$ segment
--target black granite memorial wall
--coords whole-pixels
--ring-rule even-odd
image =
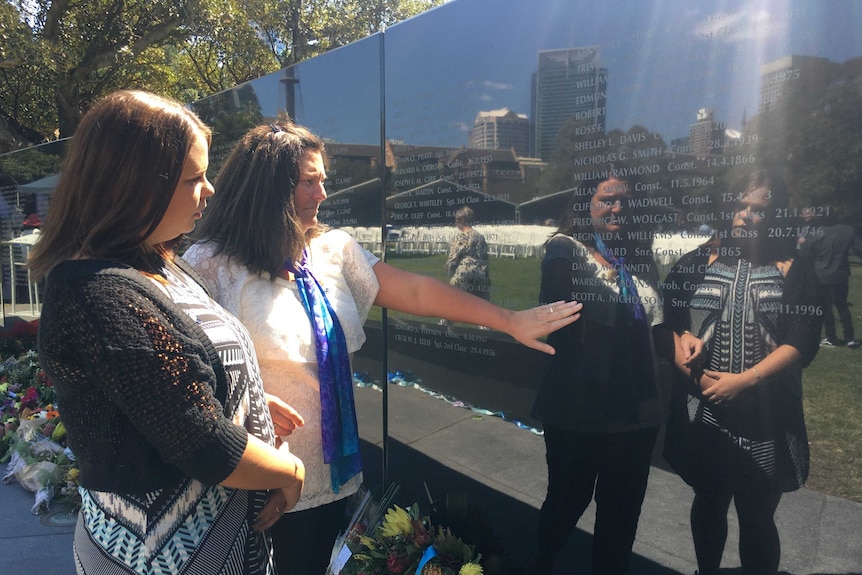
[[[792,241],[831,220],[862,227],[862,96],[862,6],[854,0],[696,3],[684,0],[651,1],[455,0],[355,43],[191,104],[213,130],[212,177],[228,149],[249,127],[290,116],[327,140],[328,200],[320,207],[323,222],[352,232],[363,245],[394,265],[448,279],[445,268],[457,208],[470,207],[488,244],[492,302],[521,309],[537,304],[543,244],[558,226],[574,217],[571,209],[590,194],[587,182],[612,173],[628,178],[632,186],[630,234],[647,245],[663,274],[683,255],[727,234],[731,183],[754,169],[766,169],[783,176],[791,204],[774,209],[769,238]],[[460,324],[440,326],[437,319],[389,313],[385,327],[377,310],[368,322],[369,341],[356,361],[372,378],[383,379],[383,333],[387,338],[389,371],[409,372],[423,386],[532,425],[531,404],[545,359],[503,334]],[[26,181],[8,179],[12,158],[2,158],[4,198]],[[798,313],[823,315],[819,306]],[[853,265],[854,282],[861,272]]]

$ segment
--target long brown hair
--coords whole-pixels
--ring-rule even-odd
[[[36,246],[29,265],[36,278],[44,278],[56,264],[68,259],[79,258],[110,259],[155,274],[161,266],[166,251],[146,245],[145,240],[156,228],[165,214],[180,179],[184,163],[194,140],[200,133],[210,140],[210,130],[196,115],[178,102],[143,91],[118,91],[107,96],[95,104],[82,119],[73,137],[39,242]]]
[[[217,253],[223,253],[245,266],[253,273],[268,272],[274,280],[286,260],[299,261],[309,239],[321,233],[325,228],[319,225],[305,233],[294,204],[294,192],[300,177],[300,162],[306,152],[324,153],[324,142],[304,127],[288,122],[253,127],[232,149],[221,168],[215,182],[217,192],[210,201],[206,213],[191,238],[197,241],[215,241]]]

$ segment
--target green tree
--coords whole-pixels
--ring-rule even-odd
[[[591,121],[571,118],[561,127],[558,139],[558,147],[553,154],[548,167],[543,173],[538,184],[540,195],[547,195],[577,186],[582,180],[585,173],[607,170],[610,164],[617,169],[633,170],[637,167],[655,163],[657,156],[665,156],[666,146],[663,139],[643,126],[635,125],[627,130],[613,129],[606,133],[602,132],[592,133]],[[644,184],[656,181],[656,177],[639,178]],[[581,135],[586,131],[590,134],[586,136]]]
[[[438,5],[442,4],[444,0],[246,0],[245,4],[248,16],[255,30],[264,40],[280,67],[291,65],[334,48],[350,43]]]
[[[4,59],[9,63],[2,101],[6,110],[6,99],[15,93],[28,97],[27,103],[16,109],[10,126],[32,141],[30,130],[40,133],[43,137],[71,135],[84,111],[102,95],[118,88],[142,86],[161,92],[170,82],[170,68],[165,68],[166,60],[162,49],[187,36],[201,0],[90,0],[84,2],[33,0],[17,3],[17,9],[10,0],[4,3],[0,35],[14,37],[20,41],[13,45],[17,53]],[[48,130],[44,121],[51,117],[55,123]],[[28,81],[40,87],[25,91]]]
[[[196,100],[361,38],[374,31],[439,4],[444,0],[381,0],[371,3],[360,0],[91,0],[82,3],[69,0],[7,0],[0,4],[0,63],[0,151],[51,138],[71,136],[82,114],[103,95],[119,88],[143,88],[187,101]]]
[[[6,2],[0,4],[0,150],[15,149],[27,143],[39,142],[52,134],[57,126],[56,111],[52,105],[52,91],[44,81],[50,77],[51,64],[46,51],[37,36],[23,20],[20,11],[10,3]]]
[[[862,184],[862,117],[859,110],[859,95],[862,91],[862,57],[839,64],[833,63],[825,64],[813,74],[796,83],[788,83],[774,107],[752,119],[752,131],[758,133],[757,156],[764,166],[780,170],[786,179],[793,204],[798,207],[832,205],[841,216],[853,225],[862,226],[862,207],[858,200]]]

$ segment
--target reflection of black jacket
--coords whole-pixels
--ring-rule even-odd
[[[548,358],[532,415],[545,424],[580,432],[611,432],[644,428],[660,424],[662,410],[657,395],[651,328],[647,322],[635,320],[628,305],[621,302],[608,303],[613,291],[596,275],[600,272],[590,267],[571,239],[558,236],[549,243],[542,268],[541,302],[577,299],[585,304],[580,320],[549,335],[547,342],[555,348],[556,354]],[[588,301],[588,293],[604,301]]]
[[[809,255],[814,258],[815,271],[820,282],[825,285],[840,284],[846,282],[850,274],[848,258],[851,252],[862,258],[862,241],[851,226],[838,224],[836,225],[820,227],[806,239],[800,250],[800,255]]]

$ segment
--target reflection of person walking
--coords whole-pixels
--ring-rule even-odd
[[[838,343],[835,321],[832,308],[836,308],[843,329],[844,339],[848,348],[857,348],[862,346],[862,340],[856,340],[848,300],[850,270],[848,261],[851,250],[857,257],[862,258],[862,242],[853,228],[847,225],[834,223],[834,209],[824,208],[826,212],[825,225],[816,228],[800,244],[800,253],[809,254],[814,258],[816,274],[821,285],[821,302],[823,313],[825,337],[821,342],[822,347],[835,347]]]
[[[490,299],[490,278],[488,270],[488,250],[486,241],[483,235],[472,228],[475,218],[473,210],[465,206],[455,211],[455,224],[459,231],[452,243],[446,265],[447,271],[451,278],[450,285],[484,299]]]

